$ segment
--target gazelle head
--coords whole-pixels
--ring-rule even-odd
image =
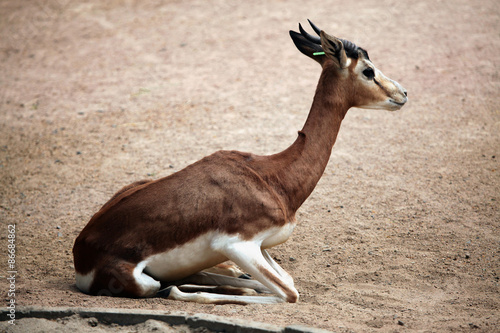
[[[386,77],[381,71],[376,68],[370,60],[368,54],[365,50],[351,42],[328,35],[309,21],[313,29],[320,37],[309,35],[299,23],[300,33],[289,31],[292,39],[299,50],[304,54],[321,64],[323,70],[327,70],[334,73],[346,88],[350,88],[349,95],[347,93],[349,106],[370,109],[383,109],[391,111],[399,110],[407,101],[407,92],[399,83]]]

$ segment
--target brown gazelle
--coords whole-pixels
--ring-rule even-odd
[[[300,34],[290,30],[291,38],[299,50],[322,65],[322,71],[308,118],[294,143],[284,151],[270,156],[261,156],[235,151],[220,151],[206,157],[182,170],[162,179],[141,181],[125,187],[116,194],[94,215],[75,241],[73,249],[77,288],[90,294],[136,297],[165,296],[172,299],[209,303],[263,303],[296,302],[299,296],[292,279],[271,257],[265,250],[287,241],[296,225],[295,213],[313,190],[325,170],[342,121],[349,108],[353,107],[398,110],[407,102],[406,91],[396,82],[385,77],[369,60],[367,52],[348,41],[329,36],[311,23],[314,30],[320,37],[309,35],[299,24]],[[230,259],[253,278],[245,279],[210,273],[203,271]],[[195,292],[192,284],[208,286]],[[217,288],[213,286],[231,286],[224,288]]]

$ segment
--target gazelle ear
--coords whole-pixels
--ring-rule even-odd
[[[322,47],[325,53],[325,56],[334,61],[341,70],[347,67],[347,57],[345,51],[344,46],[341,40],[335,37],[331,36],[327,34],[323,31],[321,31],[320,35]]]

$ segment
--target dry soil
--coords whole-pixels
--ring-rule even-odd
[[[342,332],[421,332],[492,331],[500,326],[499,307],[500,250],[499,177],[500,4],[497,0],[413,1],[375,0],[306,2],[302,1],[81,1],[62,0],[56,1],[0,1],[0,12],[0,288],[5,306],[9,300],[7,274],[8,225],[16,225],[16,299],[18,306],[75,306],[199,312],[282,325],[301,324]],[[309,18],[329,33],[350,40],[367,49],[375,66],[407,88],[410,101],[400,112],[351,109],[346,117],[326,171],[315,191],[298,212],[299,225],[288,242],[269,251],[294,278],[302,299],[296,304],[260,305],[202,305],[157,298],[133,299],[86,296],[75,288],[71,249],[75,238],[91,217],[119,188],[138,179],[164,177],[219,149],[233,149],[262,154],[278,153],[292,143],[306,118],[321,68],[296,49],[287,33]]]

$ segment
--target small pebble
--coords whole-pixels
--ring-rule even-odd
[[[89,318],[88,321],[88,325],[91,327],[97,327],[98,325],[98,320],[95,318]]]

